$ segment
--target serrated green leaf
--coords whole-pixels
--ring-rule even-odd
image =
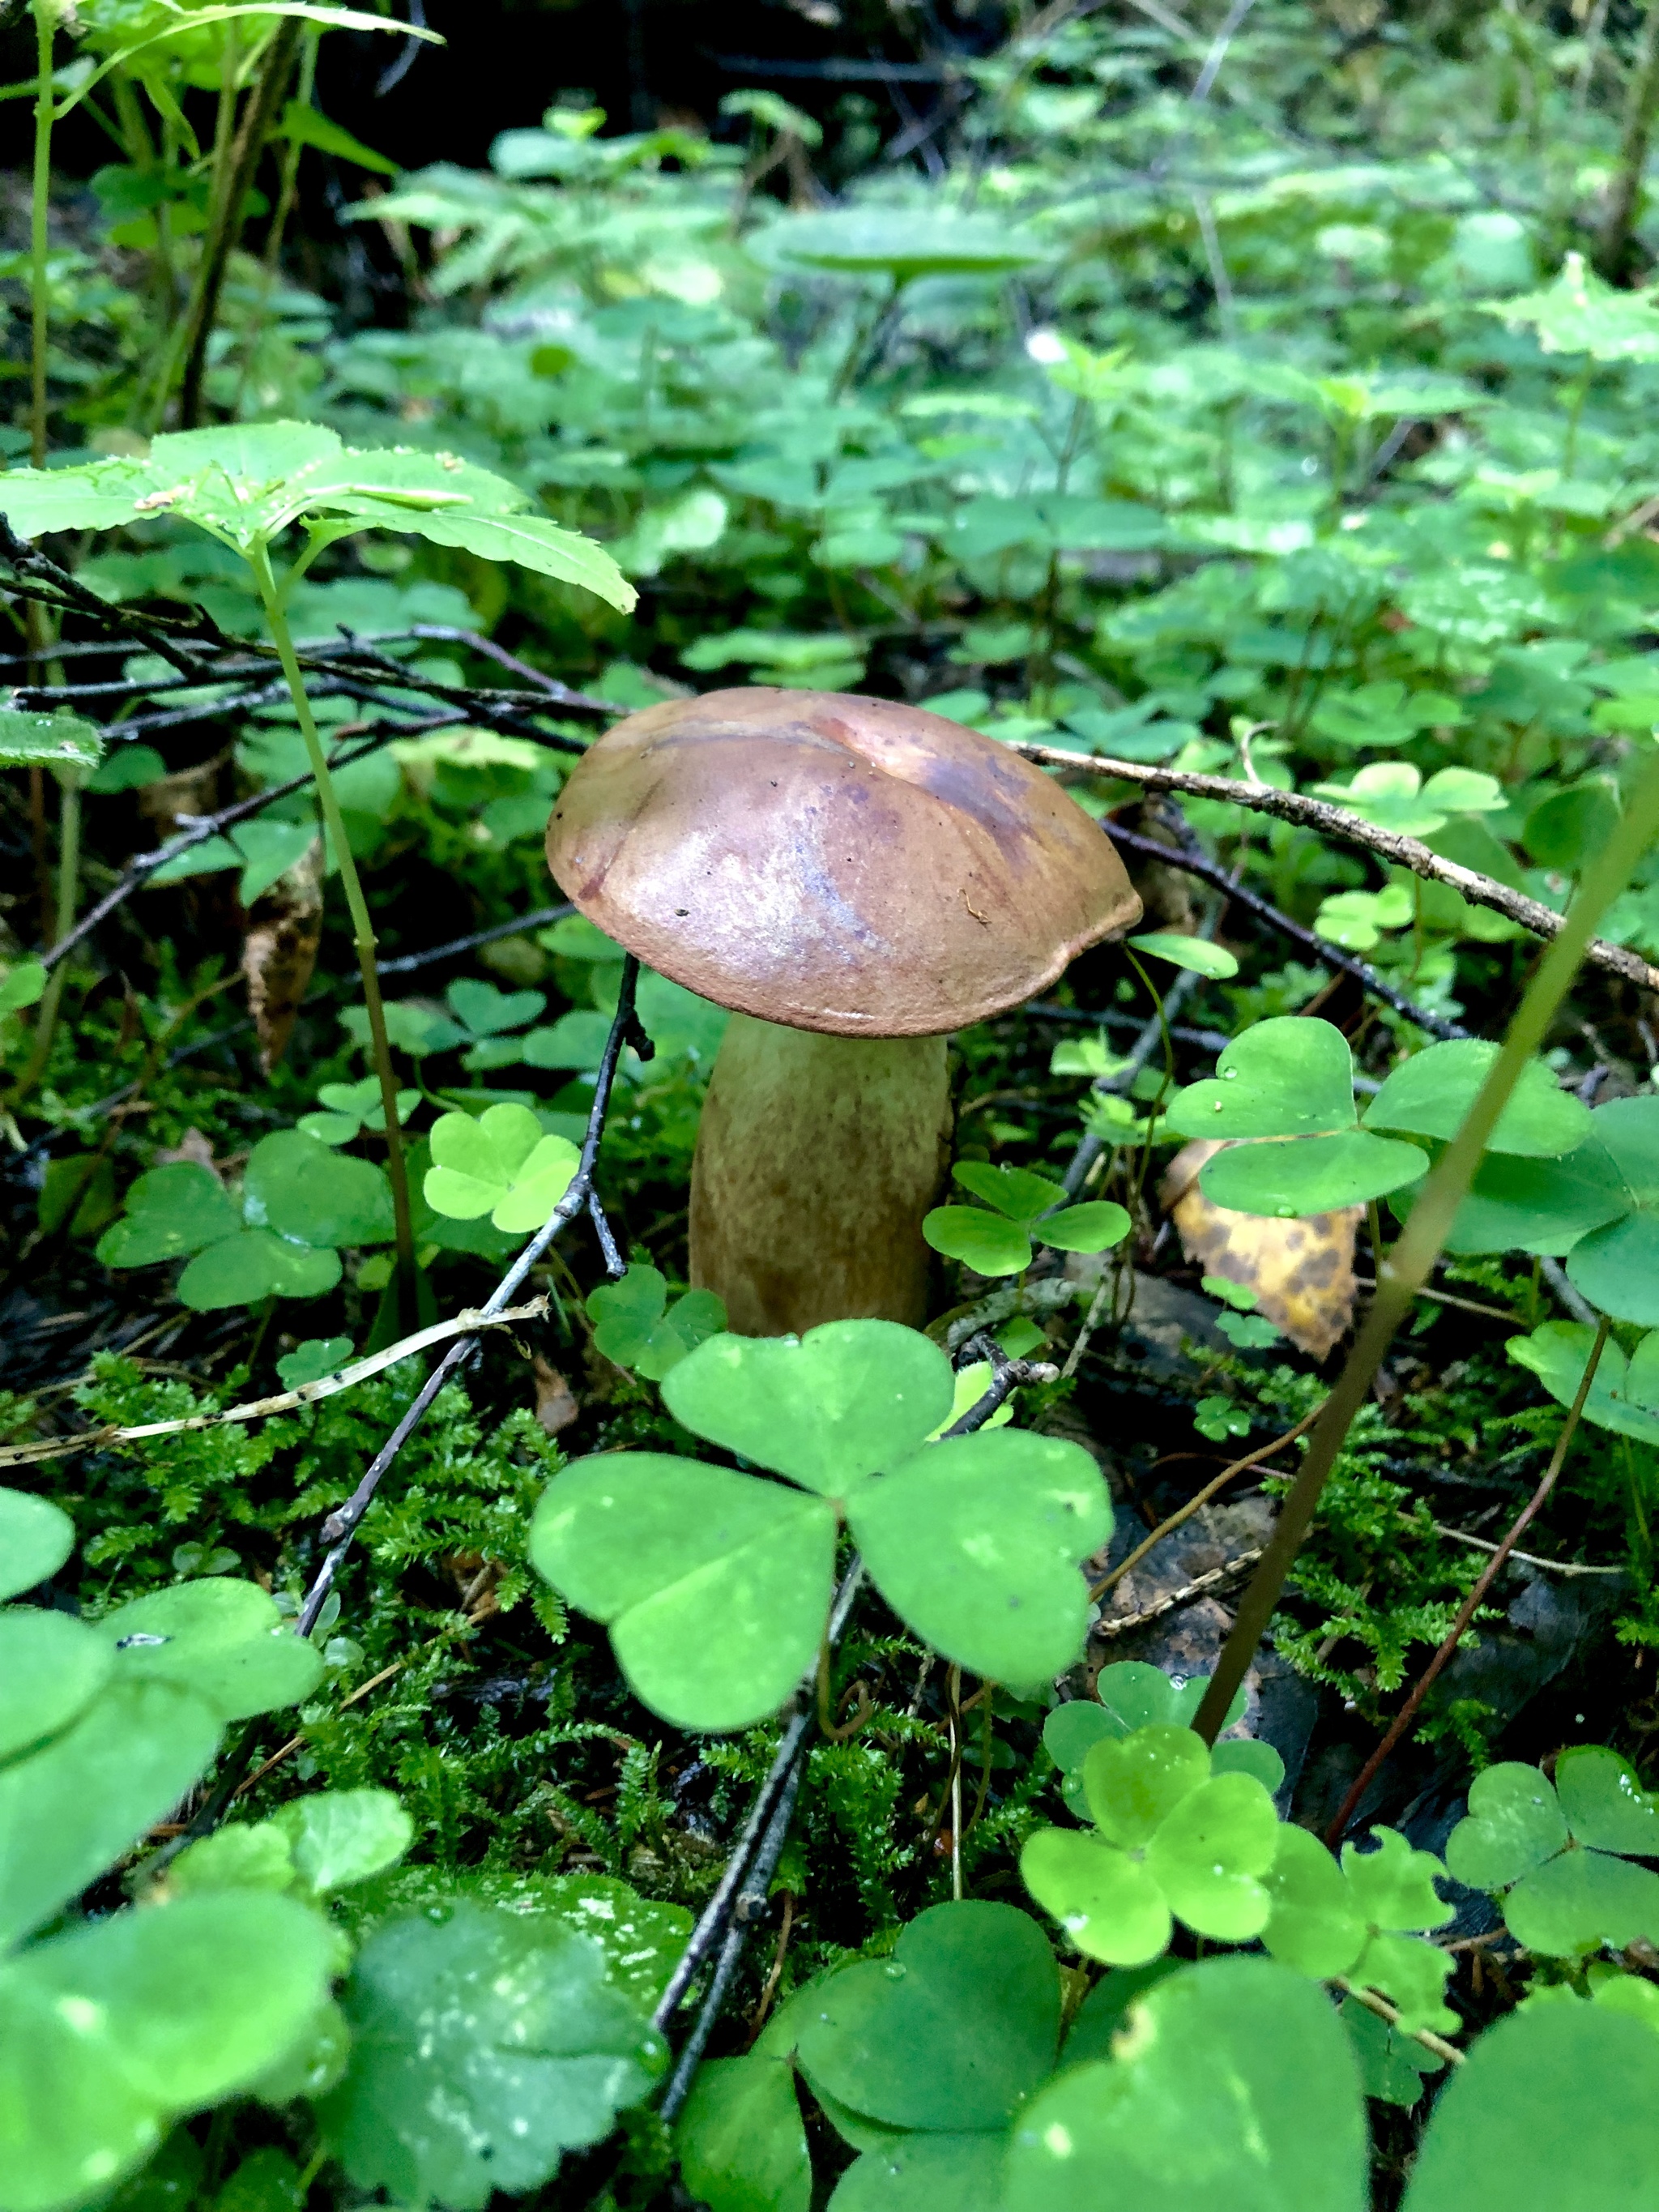
[[[1274,1862],[1263,1878],[1273,1907],[1261,1937],[1271,1956],[1319,1980],[1348,1972],[1369,1939],[1368,1925],[1337,1861],[1316,1836],[1291,1822],[1283,1825]]]
[[[1442,1899],[1433,1884],[1445,1869],[1434,1855],[1416,1850],[1396,1831],[1378,1826],[1370,1832],[1376,1847],[1366,1852],[1351,1842],[1343,1846],[1342,1868],[1359,1914],[1374,1928],[1383,1930],[1419,1930],[1441,1926],[1454,1918],[1455,1907]]]
[[[18,766],[66,768],[87,773],[97,767],[103,753],[103,738],[94,725],[62,709],[50,714],[0,707],[0,768]]]
[[[441,1923],[425,1917],[386,1926],[365,1944],[342,2002],[355,2039],[345,2079],[318,2107],[325,2139],[358,2188],[385,2188],[398,2201],[434,2203],[458,2212],[478,2212],[495,2191],[536,2189],[556,2172],[564,2151],[597,2142],[610,2132],[618,2110],[644,2097],[665,2055],[661,2041],[608,1981],[600,1947],[551,1918],[485,1909],[461,1901]]]

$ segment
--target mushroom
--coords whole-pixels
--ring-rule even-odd
[[[574,769],[554,810],[546,840],[550,873],[582,914],[650,967],[732,1012],[702,1110],[690,1195],[690,1279],[721,1295],[733,1330],[755,1336],[801,1332],[824,1320],[873,1316],[917,1325],[925,1318],[928,1254],[921,1230],[948,1164],[951,1112],[945,1035],[1009,1009],[1051,983],[1081,949],[1132,927],[1141,907],[1110,841],[1054,780],[995,741],[925,710],[881,699],[754,686],[669,702],[629,716],[599,739]]]

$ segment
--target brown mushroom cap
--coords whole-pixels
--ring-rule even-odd
[[[546,854],[554,879],[587,918],[652,968],[716,1003],[784,1026],[849,1036],[915,1036],[960,1028],[1014,1006],[1052,982],[1084,947],[1133,926],[1141,906],[1110,841],[1054,780],[994,740],[918,708],[850,695],[744,686],[659,705],[629,717],[599,738],[573,771],[550,821]]]

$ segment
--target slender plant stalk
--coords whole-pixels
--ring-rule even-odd
[[[270,299],[280,267],[282,244],[297,193],[297,174],[303,149],[296,136],[289,141],[283,157],[278,199],[265,240],[259,295],[245,341],[234,414],[240,416],[248,380],[270,310]],[[307,39],[301,54],[296,97],[301,106],[308,108],[312,106],[319,42],[315,35]]]
[[[353,925],[354,938],[385,1120],[398,1265],[405,1289],[415,1282],[415,1257],[406,1168],[398,1110],[397,1091],[375,962],[376,940],[330,769],[309,703],[266,547],[260,545],[249,556],[272,637],[288,684],[315,781],[325,822],[337,859]]]
[[[1619,283],[1626,274],[1659,98],[1659,0],[1648,0],[1640,45],[1630,82],[1620,152],[1594,259],[1599,273],[1610,283]]]
[[[1522,999],[1494,1064],[1453,1140],[1424,1184],[1401,1235],[1379,1271],[1377,1291],[1361,1333],[1310,1436],[1302,1469],[1285,1500],[1267,1548],[1245,1595],[1193,1726],[1212,1743],[1268,1626],[1288,1572],[1310,1525],[1321,1493],[1382,1360],[1433,1267],[1500,1115],[1528,1061],[1539,1051],[1569,990],[1598,922],[1659,833],[1659,756],[1644,769],[1618,826],[1589,867],[1563,922]]]
[[[31,410],[31,450],[33,466],[44,467],[47,451],[48,227],[52,137],[55,114],[52,87],[54,38],[57,21],[52,0],[34,0],[38,62],[31,221],[32,400]]]
[[[295,65],[302,29],[302,19],[289,17],[280,21],[243,112],[224,165],[191,306],[179,411],[180,427],[194,427],[200,419],[208,353],[228,262],[240,240],[246,200]],[[216,169],[222,155],[216,151]]]
[[[1327,1832],[1327,1844],[1334,1849],[1373,1778],[1410,1728],[1436,1680],[1451,1659],[1481,1603],[1521,1537],[1547,1501],[1560,1474],[1604,1350],[1611,1325],[1605,1316],[1601,1320],[1583,1376],[1543,1478],[1475,1582],[1443,1641],[1378,1746],[1363,1766]]]
[[[59,848],[56,889],[56,907],[52,943],[58,943],[73,929],[77,899],[80,857],[81,795],[76,770],[62,772],[59,818]],[[9,1095],[8,1106],[14,1106],[32,1091],[46,1069],[55,1034],[68,963],[61,962],[52,972],[38,1009],[29,1059]]]

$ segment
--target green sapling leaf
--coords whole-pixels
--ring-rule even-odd
[[[1203,938],[1165,931],[1155,931],[1135,935],[1127,940],[1131,946],[1180,968],[1213,980],[1227,980],[1238,974],[1238,961],[1231,952]]]
[[[62,709],[50,714],[0,707],[0,768],[22,766],[61,768],[88,774],[97,767],[103,753],[103,738],[93,724]]]

